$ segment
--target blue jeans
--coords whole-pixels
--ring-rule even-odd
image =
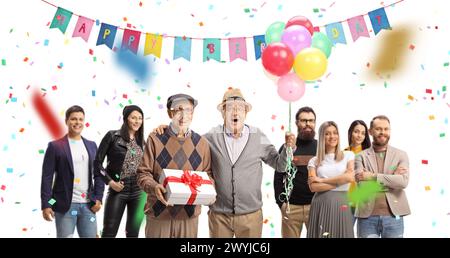
[[[404,228],[403,217],[398,217],[398,218],[390,216],[371,216],[367,218],[358,218],[357,223],[357,230],[358,238],[379,238],[381,235],[381,238],[403,238]]]
[[[74,232],[76,226],[78,234],[81,238],[95,238],[97,234],[97,225],[96,216],[90,209],[89,203],[72,203],[69,210],[65,213],[55,212],[55,221],[57,233],[57,238],[69,238],[73,237]]]

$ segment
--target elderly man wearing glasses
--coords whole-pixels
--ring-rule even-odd
[[[150,133],[145,146],[143,159],[137,172],[138,176],[138,183],[143,190],[148,194],[145,212],[147,214],[146,237],[151,238],[192,238],[197,237],[198,227],[198,217],[201,211],[201,205],[177,205],[169,206],[163,195],[166,191],[163,185],[158,183],[159,178],[164,168],[171,169],[205,171],[210,175],[211,169],[211,160],[209,144],[206,139],[190,129],[190,125],[192,121],[194,110],[197,104],[197,100],[186,94],[177,94],[168,98],[167,103],[167,107],[168,115],[172,120],[169,126],[165,128],[161,134]]]

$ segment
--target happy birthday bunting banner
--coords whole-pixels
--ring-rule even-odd
[[[147,33],[146,38],[144,50],[144,56],[151,54],[152,54],[160,59],[162,47],[162,36],[160,35],[153,34]]]
[[[121,48],[124,49],[128,49],[132,51],[133,53],[137,54],[138,49],[139,45],[140,38],[141,32],[127,29],[125,29],[123,35],[122,44]]]
[[[370,18],[375,35],[377,35],[380,30],[383,29],[391,29],[385,10],[385,8],[380,8],[378,9],[377,9],[368,13]]]
[[[187,59],[185,60],[190,61],[191,55],[191,42],[192,42],[191,38],[183,37],[175,37],[174,47],[174,51],[173,58],[175,60],[181,57]]]
[[[88,18],[81,16],[79,16],[77,23],[73,32],[72,38],[73,37],[80,37],[84,39],[87,42],[89,38],[94,22],[94,21]]]
[[[265,39],[265,35],[258,35],[253,37],[254,46],[255,56],[255,60],[257,60],[260,58],[263,51],[266,46]]]
[[[339,22],[335,23],[329,24],[325,26],[326,29],[326,33],[328,37],[332,42],[335,46],[338,43],[346,44],[346,40],[342,24]]]
[[[111,49],[113,48],[115,37],[117,31],[117,27],[115,26],[104,23],[102,23],[101,26],[96,45],[100,45],[105,44]]]
[[[64,34],[66,30],[72,16],[72,12],[67,10],[60,7],[58,7],[51,24],[50,26],[50,30],[52,28],[57,28]]]
[[[219,62],[222,60],[220,60],[221,54],[221,48],[220,39],[214,38],[205,38],[203,41],[203,62],[208,61],[211,59],[213,59]]]
[[[370,37],[367,28],[364,18],[361,14],[360,16],[352,17],[354,18],[349,19],[348,23],[352,38],[354,42],[361,36],[366,37]]]
[[[247,61],[247,53],[246,42],[246,38],[242,37],[238,38],[230,38],[229,41],[229,50],[230,62],[234,61],[235,59],[240,58],[246,61]]]

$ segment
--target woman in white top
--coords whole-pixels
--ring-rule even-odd
[[[315,193],[311,204],[307,235],[308,238],[320,238],[324,237],[339,238],[353,238],[354,235],[351,211],[347,199],[347,192],[349,187],[349,183],[354,179],[354,156],[353,152],[347,151],[341,151],[339,141],[339,134],[337,124],[333,121],[323,122],[319,129],[319,139],[317,147],[317,155],[310,160],[308,164],[308,181],[311,191]]]

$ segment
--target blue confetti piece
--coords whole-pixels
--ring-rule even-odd
[[[397,215],[395,216],[396,220],[399,220],[401,218],[399,217],[401,216]]]
[[[96,26],[99,26],[100,22],[97,18],[96,22]]]
[[[6,169],[7,173],[13,173],[13,168],[8,168]]]
[[[38,210],[38,208],[37,210],[36,208],[31,211],[34,212]]]
[[[92,96],[95,97],[96,95],[96,91],[94,90],[92,90]]]
[[[96,218],[95,220],[95,217],[91,217],[90,220],[91,222],[95,222]]]
[[[48,38],[47,40],[46,38],[44,41],[44,46],[48,46],[49,42]]]
[[[213,10],[214,6],[215,5],[210,4],[208,8],[208,10]]]
[[[8,146],[6,144],[5,146],[4,144],[3,151],[7,151],[8,150]]]
[[[443,195],[444,195],[444,189],[441,189],[440,194]]]
[[[12,97],[11,100],[11,102],[17,102],[17,98],[16,97]]]
[[[425,70],[424,65],[422,63],[421,66],[422,70]]]
[[[23,177],[25,174],[26,173],[22,173],[19,177]]]
[[[71,213],[72,216],[77,216],[77,211],[76,210],[72,210]]]
[[[14,134],[12,134],[11,137],[14,141],[16,139],[16,135]]]
[[[433,227],[435,227],[437,223],[436,221],[433,221],[432,224]]]
[[[280,4],[278,7],[278,11],[281,11],[283,7],[284,6]]]
[[[448,118],[445,118],[445,119],[444,123],[447,124],[448,124]]]

